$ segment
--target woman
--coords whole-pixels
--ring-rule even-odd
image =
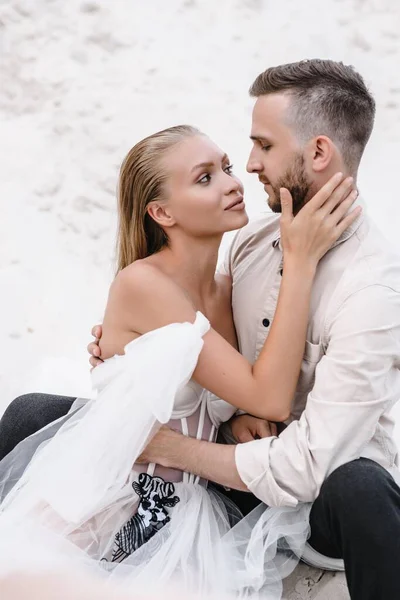
[[[0,507],[0,568],[34,563],[36,569],[75,568],[97,573],[110,580],[122,578],[128,588],[147,589],[153,581],[163,585],[178,577],[188,590],[280,598],[280,578],[293,567],[292,555],[299,555],[307,535],[308,508],[259,510],[229,532],[231,523],[238,519],[237,510],[191,475],[153,465],[140,466],[134,462],[161,423],[202,439],[214,440],[219,424],[229,419],[237,408],[268,420],[282,421],[287,418],[299,373],[304,348],[311,287],[319,259],[358,215],[359,208],[347,213],[356,196],[351,180],[338,174],[293,218],[289,191],[282,190],[282,240],[284,251],[284,267],[279,301],[272,329],[253,367],[238,353],[231,309],[230,279],[215,273],[219,247],[223,234],[247,224],[242,185],[234,175],[227,156],[194,127],[180,126],[161,131],[135,145],[122,164],[119,186],[119,271],[111,287],[104,320],[101,351],[104,364],[93,372],[93,383],[99,394],[96,400],[21,443],[1,467],[6,495]],[[28,456],[45,440],[30,462]],[[245,534],[251,524],[251,540]],[[276,547],[284,549],[277,559]]]

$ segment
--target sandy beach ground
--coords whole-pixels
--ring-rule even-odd
[[[312,57],[331,58],[353,64],[364,76],[375,95],[378,107],[376,127],[360,171],[359,185],[371,215],[400,252],[398,182],[400,150],[400,3],[393,0],[280,0],[115,0],[111,2],[72,0],[0,0],[0,216],[0,414],[12,397],[30,390],[87,396],[91,391],[86,349],[92,325],[101,320],[114,267],[116,177],[119,165],[127,150],[139,139],[166,126],[186,122],[199,126],[227,150],[246,187],[248,211],[251,217],[266,209],[263,188],[245,172],[252,101],[246,92],[255,76],[269,65]]]

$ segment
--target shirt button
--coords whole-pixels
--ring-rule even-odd
[[[274,248],[277,248],[279,245],[279,239],[276,239],[278,240],[274,240],[272,243],[272,247]]]
[[[263,326],[267,328],[267,326],[268,328],[270,324],[270,320],[266,318],[265,317],[262,321]]]

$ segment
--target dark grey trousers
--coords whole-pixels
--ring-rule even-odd
[[[0,421],[0,460],[2,460],[18,443],[37,431],[66,414],[70,409],[75,398],[34,393],[21,396],[17,398],[9,405]]]

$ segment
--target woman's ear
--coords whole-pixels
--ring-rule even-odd
[[[149,203],[147,207],[147,212],[150,217],[159,225],[163,228],[167,228],[173,226],[176,222],[174,218],[170,212],[167,205],[158,201],[154,201]]]
[[[317,173],[326,170],[329,166],[334,157],[336,148],[330,137],[321,135],[312,140],[308,149],[308,152],[312,170]]]

